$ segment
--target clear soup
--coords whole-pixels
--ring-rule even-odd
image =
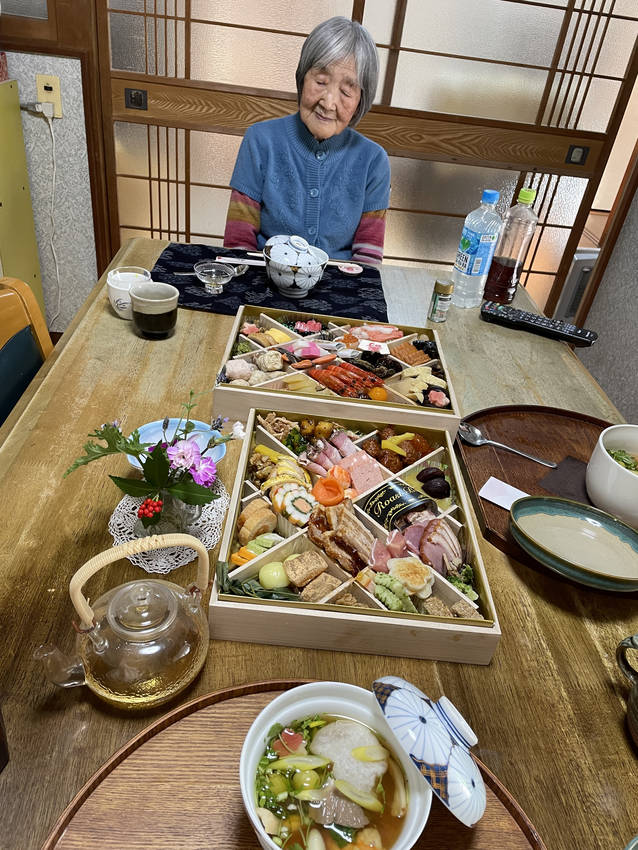
[[[393,847],[402,830],[407,810],[407,784],[399,762],[383,739],[365,724],[350,718],[330,715],[317,715],[292,722],[285,727],[277,724],[269,731],[266,748],[259,763],[256,778],[256,800],[259,814],[265,829],[276,844],[288,850],[337,850],[341,848],[388,850]]]

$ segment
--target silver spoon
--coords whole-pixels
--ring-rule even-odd
[[[480,430],[471,424],[466,422],[460,422],[458,430],[458,436],[465,442],[474,446],[490,445],[501,448],[519,455],[550,468],[557,468],[557,463],[544,460],[504,444],[485,438]]]
[[[243,275],[247,271],[249,267],[247,264],[240,264],[234,268],[233,278]],[[169,272],[176,276],[197,276],[197,274],[194,270],[189,272],[181,271]]]

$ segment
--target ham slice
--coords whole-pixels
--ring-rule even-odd
[[[421,542],[424,532],[424,526],[417,524],[405,528],[404,533],[404,538],[407,549],[412,553],[418,556],[420,555],[420,548]]]
[[[371,559],[370,567],[376,572],[382,572],[387,573],[389,570],[387,563],[391,556],[391,554],[384,544],[376,538],[372,546]]]
[[[326,471],[332,468],[333,463],[328,457],[323,451],[312,455],[312,461],[317,464],[323,467]]]
[[[352,455],[359,451],[355,445],[350,439],[344,431],[339,431],[332,434],[329,441],[337,448],[342,456]]]
[[[430,562],[435,570],[445,577],[449,571],[456,572],[462,563],[462,552],[459,542],[451,528],[441,517],[430,522],[426,527],[420,542],[419,553],[422,560]]]
[[[332,465],[336,465],[340,461],[342,456],[336,448],[327,441],[321,441],[321,445],[322,453],[326,455],[332,462]]]
[[[404,536],[397,530],[391,532],[386,541],[386,546],[392,558],[399,558],[405,553],[406,543]]]

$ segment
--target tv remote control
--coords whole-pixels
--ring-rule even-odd
[[[525,330],[536,334],[563,341],[575,346],[590,346],[598,339],[598,334],[591,330],[582,329],[574,325],[561,320],[547,317],[491,301],[486,301],[482,304],[480,313],[481,319],[515,329]]]

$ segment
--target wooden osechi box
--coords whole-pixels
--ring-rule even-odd
[[[244,304],[238,312],[225,349],[213,396],[213,414],[244,421],[250,408],[286,409],[300,413],[314,414],[319,402],[325,405],[326,415],[370,421],[390,421],[398,424],[418,426],[426,422],[431,427],[447,430],[454,438],[461,416],[438,335],[433,329],[379,323],[304,312],[273,310]],[[368,371],[364,383],[381,378],[383,401],[371,397],[344,397],[341,392],[358,393],[350,387],[346,390],[334,373],[334,366],[355,365],[355,361],[340,355],[347,346],[343,341],[352,331],[378,338],[357,342],[370,350],[358,352],[356,362],[361,364],[361,358],[374,360],[377,372]],[[280,369],[269,373],[256,365],[265,363],[264,353],[286,352],[285,346],[299,344],[303,340],[337,356],[335,360],[301,372],[291,363],[284,363]],[[249,376],[252,384],[231,382],[225,371],[229,360],[246,362],[259,374]],[[298,322],[310,325],[311,331],[294,330]],[[422,387],[421,395],[407,393],[413,387]],[[369,393],[371,388],[360,386],[360,396]],[[390,327],[394,338],[382,342]],[[248,327],[260,330],[250,334],[240,332]],[[416,348],[429,348],[430,354]],[[380,344],[384,353],[374,350]],[[322,385],[322,379],[333,387]],[[351,382],[357,385],[356,376]]]
[[[380,429],[387,429],[387,417],[380,423],[330,417],[334,442],[341,443],[342,431],[349,439],[350,462],[375,465],[369,488],[349,493],[351,500],[334,509],[318,507],[333,518],[341,511],[332,540],[343,547],[341,557],[317,541],[315,511],[306,525],[278,503],[286,487],[268,489],[263,475],[279,474],[268,470],[268,463],[282,463],[287,473],[313,453],[310,446],[301,455],[299,443],[292,452],[281,440],[296,439],[300,426],[327,429],[322,404],[321,415],[311,419],[298,413],[251,409],[247,418],[247,429],[224,532],[210,602],[209,617],[212,638],[488,665],[500,638],[499,625],[468,505],[468,500],[448,431],[427,426],[408,429],[401,425],[394,429],[396,436],[420,434],[422,456],[395,473],[381,463],[387,456],[370,457],[370,440],[380,445]],[[477,599],[472,602],[456,585],[433,570],[430,579],[430,594],[413,584],[421,595],[408,598],[417,605],[389,611],[384,591],[378,592],[376,574],[361,566],[373,540],[385,545],[405,505],[414,505],[406,515],[410,523],[418,523],[424,503],[442,520],[440,530],[452,535],[460,548],[462,563],[472,568]],[[320,595],[282,599],[262,598],[250,594],[261,587],[256,580],[261,567],[303,553],[312,553],[327,565]],[[270,547],[246,560],[239,554],[249,546],[245,514],[239,535],[240,516],[250,504],[262,499],[267,503],[257,508],[275,524],[267,541]],[[437,467],[450,485],[449,495],[434,502],[419,488],[418,472]],[[359,566],[353,570],[344,568],[344,558],[359,558]],[[305,467],[310,485],[319,480],[312,467]],[[409,533],[403,518],[400,526],[407,541]],[[255,536],[256,547],[259,551],[264,540]],[[363,546],[356,542],[357,535],[367,541]],[[363,581],[374,574],[374,584]]]

